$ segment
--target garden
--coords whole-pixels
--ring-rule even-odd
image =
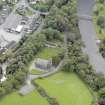
[[[92,97],[92,96],[87,86],[87,84],[86,86],[77,75],[73,73],[60,72],[58,73],[53,76],[43,79],[39,79],[34,81],[46,90],[44,91],[48,92],[46,93],[57,100],[58,103],[59,101],[59,105],[91,105]],[[24,96],[19,95],[18,93],[14,92],[8,95],[4,98],[3,97],[0,101],[0,105],[49,105],[46,98],[41,96],[35,89],[33,92],[28,94]]]
[[[59,54],[60,53],[62,53],[62,49],[60,47],[52,48],[45,47],[45,48],[40,51],[35,57],[35,59],[37,58],[46,59],[47,60],[52,59],[53,60],[56,56],[58,60]],[[41,70],[33,68],[34,65],[33,60],[31,64],[33,64],[29,67],[31,68],[30,70],[30,74],[41,74],[49,72],[45,70]],[[61,60],[61,59],[60,58],[60,60]],[[36,60],[34,60],[34,61],[35,61]],[[59,60],[59,62],[60,62],[60,61]],[[33,67],[31,67],[31,66],[32,66]]]

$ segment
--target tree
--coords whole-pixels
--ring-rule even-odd
[[[57,66],[60,62],[61,60],[61,58],[57,55],[58,56],[54,56],[53,55],[52,60],[53,65]]]
[[[100,0],[98,1],[102,4],[104,4],[105,0]]]
[[[101,89],[100,89],[98,93],[99,97],[104,98],[105,98],[105,87]]]
[[[98,91],[101,87],[102,89],[105,85],[105,78],[103,74],[99,73],[97,75],[96,73],[96,78],[95,78],[94,83],[96,86]]]
[[[61,33],[57,30],[49,27],[49,28],[44,29],[43,32],[45,35],[48,41],[55,40],[61,40]]]
[[[23,84],[26,78],[26,74],[20,71],[16,73],[15,79],[21,84]]]
[[[11,92],[13,88],[13,83],[12,85],[10,81],[5,81],[2,83],[2,86],[5,90],[6,94]]]
[[[103,16],[99,16],[97,21],[97,25],[98,25],[102,28],[104,28],[105,26],[105,18]]]

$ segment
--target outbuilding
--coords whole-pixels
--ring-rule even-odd
[[[41,69],[46,70],[50,70],[52,66],[52,59],[47,60],[43,59],[37,58],[35,62],[35,67]]]

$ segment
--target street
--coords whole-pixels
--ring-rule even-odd
[[[92,64],[94,70],[95,68],[96,72],[101,72],[105,74],[105,61],[103,57],[101,55],[99,51],[99,49],[96,43],[97,37],[97,36],[92,20],[89,20],[85,18],[85,19],[80,18],[79,21],[79,26],[80,32],[82,36],[82,40],[84,41],[86,48],[84,49],[85,53],[87,53],[89,57],[90,60],[90,64]],[[78,12],[79,16],[84,15],[88,17],[88,16],[92,16],[93,9],[94,3],[95,5],[95,0],[78,0]]]

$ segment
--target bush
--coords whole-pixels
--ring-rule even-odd
[[[97,25],[98,25],[102,28],[104,28],[105,26],[105,18],[103,16],[99,16],[97,21]]]
[[[99,97],[104,98],[105,100],[105,87],[101,89],[100,89],[98,93]]]
[[[35,86],[37,90],[41,96],[46,98],[49,104],[50,105],[59,105],[59,104],[56,99],[49,96],[43,88],[33,81],[33,83]]]
[[[105,0],[99,0],[99,3],[104,4]]]

